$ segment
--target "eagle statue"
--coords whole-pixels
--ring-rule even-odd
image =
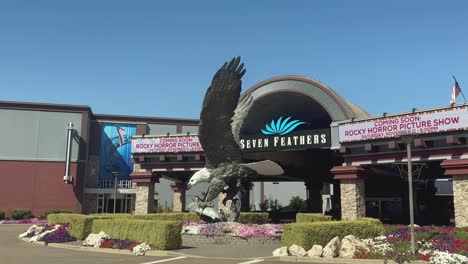
[[[216,221],[226,220],[222,212],[216,211],[213,207],[212,201],[222,192],[226,194],[223,204],[231,200],[231,213],[228,221],[238,222],[240,217],[241,195],[248,190],[244,190],[242,182],[249,178],[253,178],[259,175],[281,175],[284,171],[278,164],[269,160],[251,163],[243,163],[239,135],[243,122],[252,106],[253,102],[252,96],[248,94],[241,97],[241,78],[245,74],[244,63],[240,64],[240,57],[236,57],[221,67],[214,76],[212,82],[205,95],[200,116],[198,136],[205,155],[205,167],[195,173],[190,179],[187,185],[188,188],[202,182],[209,182],[208,187],[202,198],[197,197],[189,206],[190,210],[209,219]]]

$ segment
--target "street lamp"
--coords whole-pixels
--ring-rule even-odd
[[[117,190],[117,181],[118,177],[120,174],[120,172],[118,171],[113,171],[112,174],[114,177],[114,201],[113,212],[115,215],[116,211],[116,206]]]
[[[414,225],[414,215],[413,194],[412,166],[411,155],[411,145],[416,136],[416,134],[405,134],[400,136],[402,140],[406,143],[407,155],[408,176],[409,198],[410,223],[411,245],[411,249],[413,256],[415,253],[415,246]]]

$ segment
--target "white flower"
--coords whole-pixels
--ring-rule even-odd
[[[390,251],[393,251],[392,246],[390,243],[386,242],[386,237],[384,236],[380,236],[372,239],[364,239],[363,242],[364,242],[370,247],[371,251],[378,253],[383,255]]]
[[[429,259],[429,263],[432,264],[464,264],[468,263],[468,257],[461,255],[453,253],[443,252],[439,251],[435,251],[433,256]]]
[[[89,234],[88,236],[83,243],[84,246],[92,246],[96,248],[99,248],[101,244],[101,242],[105,240],[106,239],[110,239],[110,238],[105,232],[101,231],[100,233],[96,234]]]
[[[182,234],[191,235],[198,235],[199,229],[199,227],[197,226],[187,226],[183,228],[182,233]]]
[[[137,256],[141,256],[145,255],[146,251],[147,251],[151,250],[150,246],[145,243],[141,243],[133,248],[132,252]]]

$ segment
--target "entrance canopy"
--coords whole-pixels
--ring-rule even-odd
[[[361,118],[370,117],[367,112],[344,99],[329,87],[317,81],[302,76],[282,76],[269,79],[259,83],[245,92],[253,96],[253,105],[241,129],[241,143],[245,158],[250,161],[269,159],[277,162],[286,168],[286,176],[263,180],[279,180],[300,181],[304,180],[304,174],[310,174],[311,169],[323,175],[328,174],[331,167],[341,162],[334,152],[329,151],[331,142],[330,127],[331,122],[355,118]],[[193,173],[192,171],[203,167],[203,154],[202,149],[193,149],[188,151],[175,148],[166,150],[157,149],[147,152],[139,152],[133,151],[134,160],[144,168],[159,171],[166,175],[175,174],[183,181]],[[182,138],[178,135],[181,142],[168,142],[186,148],[183,141],[190,139],[190,144],[198,140],[195,135]],[[144,136],[144,141],[141,137],[139,145],[133,147],[143,146],[150,136]]]

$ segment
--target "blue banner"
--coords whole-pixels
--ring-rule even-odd
[[[136,124],[105,123],[101,123],[102,128],[101,135],[100,158],[100,174],[99,178],[102,180],[114,180],[113,172],[119,174],[118,180],[130,180],[130,174],[133,170],[133,164],[130,160],[131,156],[131,139],[136,133]]]

